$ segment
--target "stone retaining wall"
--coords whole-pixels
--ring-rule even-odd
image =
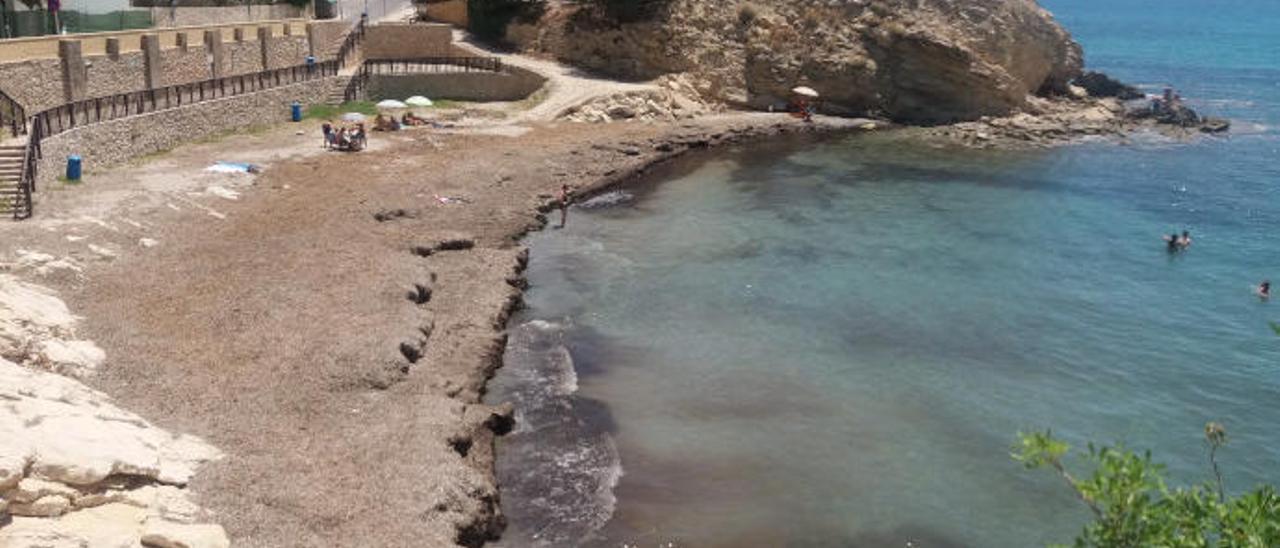
[[[447,56],[453,54],[452,37],[452,29],[449,25],[435,24],[390,24],[384,23],[368,27],[363,47],[365,59],[405,59],[436,56]]]
[[[0,90],[21,104],[30,115],[73,101],[236,75],[301,65],[310,54],[321,61],[331,59],[336,49],[331,45],[349,25],[329,22],[312,24],[292,21],[275,24],[239,25],[208,28],[166,29],[148,33],[106,33],[63,39],[56,57],[37,57],[0,63]],[[5,43],[0,49],[14,45]]]
[[[146,88],[145,71],[145,59],[142,51],[112,56],[86,56],[87,74],[86,97],[101,97],[134,91]]]
[[[72,154],[81,155],[87,171],[112,167],[145,155],[171,149],[182,144],[230,131],[243,130],[254,126],[287,122],[290,118],[290,106],[295,100],[306,105],[323,103],[330,90],[344,82],[346,77],[337,76],[278,88],[242,96],[221,99],[82,127],[45,139],[42,144],[44,155],[40,162],[38,189],[48,185],[64,172],[67,157]]]
[[[165,50],[161,52],[162,67],[161,74],[161,85],[166,86],[199,81],[211,78],[211,70],[209,64],[208,53],[203,44],[182,49]]]
[[[278,36],[270,39],[268,47],[269,65],[268,69],[282,68],[300,65],[305,63],[306,57],[311,54],[309,44],[306,36]]]
[[[419,14],[430,20],[446,23],[463,28],[468,27],[469,19],[467,2],[463,0],[448,0],[439,2],[423,3],[416,3]]]
[[[528,97],[545,85],[546,79],[540,75],[522,68],[508,66],[500,73],[488,73],[484,72],[390,75],[371,75],[367,94],[371,100],[392,99],[402,100],[415,95],[422,95],[434,99],[443,99],[467,101],[518,101]]]
[[[256,5],[252,4],[247,6],[193,7],[150,7],[151,16],[155,27],[199,26],[241,22],[303,18],[310,17],[310,9],[298,8],[288,4]]]
[[[29,115],[65,103],[64,86],[62,79],[62,63],[60,59],[34,59],[0,65],[0,90],[7,94],[24,107]]]

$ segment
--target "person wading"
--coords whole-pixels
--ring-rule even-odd
[[[571,200],[571,193],[568,185],[564,184],[561,188],[558,201],[560,212],[560,222],[558,228],[564,228],[567,220],[567,210]]]

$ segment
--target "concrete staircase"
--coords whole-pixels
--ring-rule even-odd
[[[352,75],[348,74],[344,71],[339,75],[342,77],[333,84],[325,100],[325,104],[335,106],[340,105],[345,102],[345,92]]]
[[[0,146],[0,216],[10,216],[17,219],[28,218],[31,214],[31,205],[25,198],[21,185],[24,155],[26,149],[24,145]]]

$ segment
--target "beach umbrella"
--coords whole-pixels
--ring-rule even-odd
[[[382,109],[404,109],[408,107],[405,103],[395,100],[387,99],[376,104],[377,108]]]
[[[433,102],[429,99],[425,97],[421,96],[414,96],[405,100],[404,103],[410,106],[417,107],[428,107],[433,106]]]
[[[819,97],[819,93],[815,90],[809,87],[804,86],[800,86],[792,89],[792,93],[802,96],[813,98]]]
[[[363,114],[356,112],[349,112],[342,115],[341,120],[349,122],[361,122],[365,121],[365,117]]]

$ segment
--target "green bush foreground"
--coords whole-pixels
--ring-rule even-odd
[[[1261,486],[1238,497],[1227,496],[1223,489],[1222,476],[1216,458],[1217,450],[1226,443],[1226,432],[1218,423],[1209,423],[1205,429],[1214,481],[1187,488],[1170,488],[1163,479],[1164,466],[1153,462],[1149,452],[1140,455],[1123,447],[1096,447],[1091,443],[1085,458],[1094,466],[1089,475],[1078,479],[1067,470],[1061,461],[1071,448],[1048,432],[1020,433],[1012,457],[1030,469],[1050,468],[1065,480],[1081,501],[1092,511],[1094,518],[1075,540],[1075,547],[1135,548],[1140,547],[1237,547],[1264,548],[1280,546],[1280,499],[1273,486]]]

